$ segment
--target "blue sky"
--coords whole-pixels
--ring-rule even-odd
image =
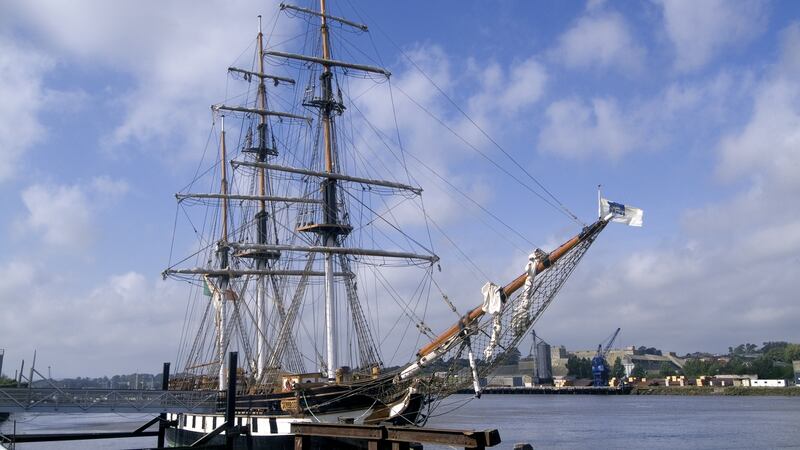
[[[538,326],[539,335],[573,349],[591,348],[620,326],[620,343],[679,351],[720,351],[744,341],[799,340],[800,307],[796,304],[800,263],[800,78],[800,8],[797,2],[726,1],[402,2],[332,1],[331,12],[370,23],[372,40],[360,40],[393,72],[392,83],[432,110],[469,141],[511,171],[514,165],[472,127],[400,53],[411,56],[461,108],[584,221],[594,220],[597,184],[602,183],[608,198],[645,208],[645,228],[609,226]],[[175,206],[172,195],[190,180],[209,134],[211,104],[226,98],[225,71],[252,42],[257,13],[271,26],[276,12],[273,2],[195,2],[7,1],[0,2],[0,236],[0,269],[6,276],[0,287],[0,347],[6,347],[6,375],[36,348],[58,376],[158,370],[161,361],[172,360],[185,304],[180,287],[160,281],[159,272],[167,265]],[[540,246],[550,247],[578,231],[578,226],[490,166],[401,95],[396,98],[402,136],[410,153],[424,156],[458,186]],[[419,174],[435,219],[448,224],[451,235],[492,280],[501,283],[524,267],[527,243],[487,240],[472,211],[455,206],[435,179]],[[481,279],[473,280],[454,251],[442,245],[444,287],[462,309],[478,303]],[[365,108],[377,118],[386,117],[386,97],[365,94]],[[284,16],[278,23],[275,40],[295,36],[298,27]],[[453,318],[444,314],[430,318],[432,328],[444,328]]]

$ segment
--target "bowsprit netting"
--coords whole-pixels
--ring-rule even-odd
[[[423,372],[426,376],[417,377],[417,390],[429,396],[431,400],[445,397],[455,392],[472,386],[476,375],[479,379],[485,377],[506,360],[510,351],[516,347],[536,321],[552,302],[558,292],[607,223],[600,221],[584,230],[578,242],[562,255],[548,268],[536,274],[532,288],[533,293],[529,300],[525,298],[524,291],[512,296],[506,300],[497,314],[483,314],[470,322],[462,321],[462,326],[457,336],[446,344],[447,348],[439,359],[426,367]],[[469,351],[473,353],[475,361],[472,368],[468,356]],[[499,329],[492,344],[493,329],[499,325]]]

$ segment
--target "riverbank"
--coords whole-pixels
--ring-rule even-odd
[[[749,387],[735,386],[723,387],[701,386],[683,386],[679,387],[673,386],[645,386],[641,387],[635,387],[631,392],[632,395],[667,395],[690,396],[792,396],[800,396],[800,387]]]

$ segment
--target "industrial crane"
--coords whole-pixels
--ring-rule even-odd
[[[609,371],[608,362],[606,361],[606,357],[621,329],[622,328],[618,328],[604,343],[599,344],[596,355],[592,359],[591,363],[592,367],[593,382],[593,386],[598,387],[603,387],[608,386]]]

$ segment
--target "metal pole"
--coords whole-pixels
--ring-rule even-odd
[[[161,413],[159,416],[159,423],[157,441],[157,448],[164,448],[165,444],[165,439],[166,421],[167,417],[166,413]],[[162,391],[168,391],[169,381],[170,363],[168,362],[163,363],[162,378]]]
[[[228,374],[228,378],[226,410],[225,414],[226,422],[226,449],[233,449],[236,437],[233,431],[235,424],[235,414],[237,379],[238,352],[229,352]]]
[[[597,196],[598,200],[598,218],[602,218],[602,209],[601,190],[601,184],[598,184],[597,188],[598,192]]]
[[[216,293],[218,297],[217,312],[216,310],[217,318],[216,323],[217,327],[219,370],[218,376],[219,390],[224,390],[224,363],[226,315],[226,295],[228,288],[228,277],[220,277],[219,288]],[[220,268],[225,269],[229,268],[228,257],[228,202],[227,198],[223,197],[222,204],[222,235],[219,244],[218,252],[220,256]],[[226,197],[228,193],[227,172],[227,162],[224,120],[225,116],[221,115],[220,148],[221,187],[221,191]]]

